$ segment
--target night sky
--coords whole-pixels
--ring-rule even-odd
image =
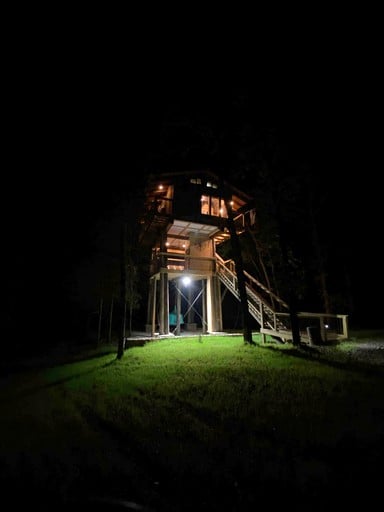
[[[231,166],[237,168],[233,150],[239,140],[239,127],[249,126],[256,133],[275,132],[292,160],[303,162],[310,173],[321,178],[322,186],[327,187],[329,204],[324,222],[329,228],[330,241],[340,253],[340,259],[346,258],[353,274],[353,286],[360,291],[355,294],[362,317],[368,318],[370,312],[379,313],[379,289],[383,282],[381,250],[382,230],[379,135],[376,129],[376,88],[351,82],[348,76],[305,74],[289,79],[283,76],[264,81],[240,77],[236,80],[211,79],[203,80],[196,76],[154,81],[150,73],[143,81],[108,83],[92,71],[80,69],[68,76],[52,75],[50,83],[38,80],[28,88],[18,85],[6,141],[10,152],[3,175],[3,196],[8,201],[4,210],[6,298],[13,308],[27,306],[30,312],[24,330],[38,332],[42,325],[35,313],[46,311],[49,316],[65,318],[67,302],[63,294],[63,285],[74,270],[92,255],[94,229],[119,202],[125,191],[141,193],[144,176],[150,172],[205,168],[231,176]],[[225,138],[221,155],[213,154],[212,138],[224,132]],[[193,134],[195,126],[199,127],[199,138]],[[200,136],[210,141],[202,147]],[[224,160],[228,164],[226,169],[219,167]]]

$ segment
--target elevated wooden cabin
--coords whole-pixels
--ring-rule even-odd
[[[217,246],[230,238],[229,219],[234,223],[236,236],[240,235],[247,226],[252,226],[256,219],[256,212],[253,198],[210,171],[201,170],[151,175],[147,184],[145,209],[141,220],[142,226],[140,243],[151,249],[150,276],[146,329],[152,335],[180,334],[182,325],[188,332],[200,328],[203,334],[223,331],[222,304],[222,287],[226,288],[240,301],[240,297],[235,265],[232,260],[224,261],[217,252]],[[244,271],[249,312],[259,325],[261,334],[271,334],[285,340],[293,338],[289,323],[288,305],[249,274]],[[337,339],[347,337],[346,315],[328,315],[313,313],[302,313],[303,339],[309,339],[308,323],[313,327],[314,320],[322,338],[330,339],[331,334]],[[330,329],[330,316],[335,317]],[[279,312],[274,309],[275,304],[279,304]],[[188,279],[192,286],[185,284]]]
[[[146,191],[146,213],[142,221],[142,229],[141,242],[151,245],[152,251],[150,278],[150,293],[148,309],[147,330],[153,333],[158,330],[159,334],[167,334],[170,330],[169,320],[170,312],[169,294],[171,282],[180,292],[183,288],[182,277],[192,279],[194,286],[194,294],[192,300],[196,300],[196,293],[201,295],[202,304],[199,313],[203,332],[221,331],[223,326],[222,321],[220,284],[216,271],[216,246],[230,237],[227,225],[228,214],[227,207],[231,208],[238,231],[243,228],[245,215],[253,215],[252,198],[209,171],[194,171],[196,172],[166,173],[150,177]],[[196,309],[191,306],[187,314],[178,312],[187,318],[186,327],[194,330]],[[184,290],[187,295],[191,295],[190,291]],[[180,330],[176,324],[176,333]]]

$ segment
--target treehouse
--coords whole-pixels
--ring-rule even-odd
[[[141,219],[140,243],[151,251],[150,270],[146,331],[152,335],[180,334],[181,330],[194,331],[201,329],[202,333],[222,332],[223,328],[222,292],[228,290],[240,301],[239,279],[233,259],[224,261],[217,251],[219,245],[241,235],[247,229],[252,229],[256,220],[256,212],[253,198],[209,171],[191,171],[175,173],[166,173],[150,176],[146,188],[144,213]],[[276,336],[285,341],[293,338],[290,330],[288,304],[244,270],[241,279],[245,282],[248,311],[260,327],[260,333]],[[346,337],[346,318],[342,315],[335,315],[331,323],[329,315],[302,313],[303,338],[312,336],[307,323],[323,339]]]

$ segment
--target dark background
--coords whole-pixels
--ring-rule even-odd
[[[229,63],[217,72],[215,68],[183,65],[182,61],[168,67],[160,59],[141,70],[133,69],[126,63],[123,69],[107,59],[83,58],[66,59],[64,52],[53,60],[33,59],[27,53],[17,72],[9,81],[10,94],[7,109],[3,179],[4,289],[7,304],[5,316],[19,319],[11,330],[12,337],[47,336],[53,327],[58,338],[76,315],[75,307],[67,295],[68,281],[94,250],[95,229],[127,193],[141,194],[146,174],[152,172],[204,168],[223,173],[230,181],[238,163],[235,156],[242,127],[249,125],[256,134],[274,133],[292,162],[299,162],[327,188],[329,205],[324,214],[324,229],[329,231],[328,243],[343,264],[347,260],[351,273],[356,326],[381,326],[382,259],[381,122],[378,74],[363,58],[355,68],[336,59],[313,66],[282,64],[252,67],[245,73],[241,62]],[[212,151],[212,139],[225,134],[220,152]],[[241,190],[247,182],[234,182]],[[198,125],[199,137],[194,136]]]

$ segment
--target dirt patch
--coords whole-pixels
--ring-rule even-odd
[[[345,365],[350,364],[353,366],[358,366],[369,369],[370,368],[375,368],[384,371],[384,337],[383,339],[369,340],[344,341],[334,345],[328,345],[324,346],[318,345],[315,349],[319,357],[322,358],[345,364]]]
[[[384,366],[384,340],[380,341],[356,342],[354,348],[349,353],[351,357],[356,359],[359,361],[373,365]]]

